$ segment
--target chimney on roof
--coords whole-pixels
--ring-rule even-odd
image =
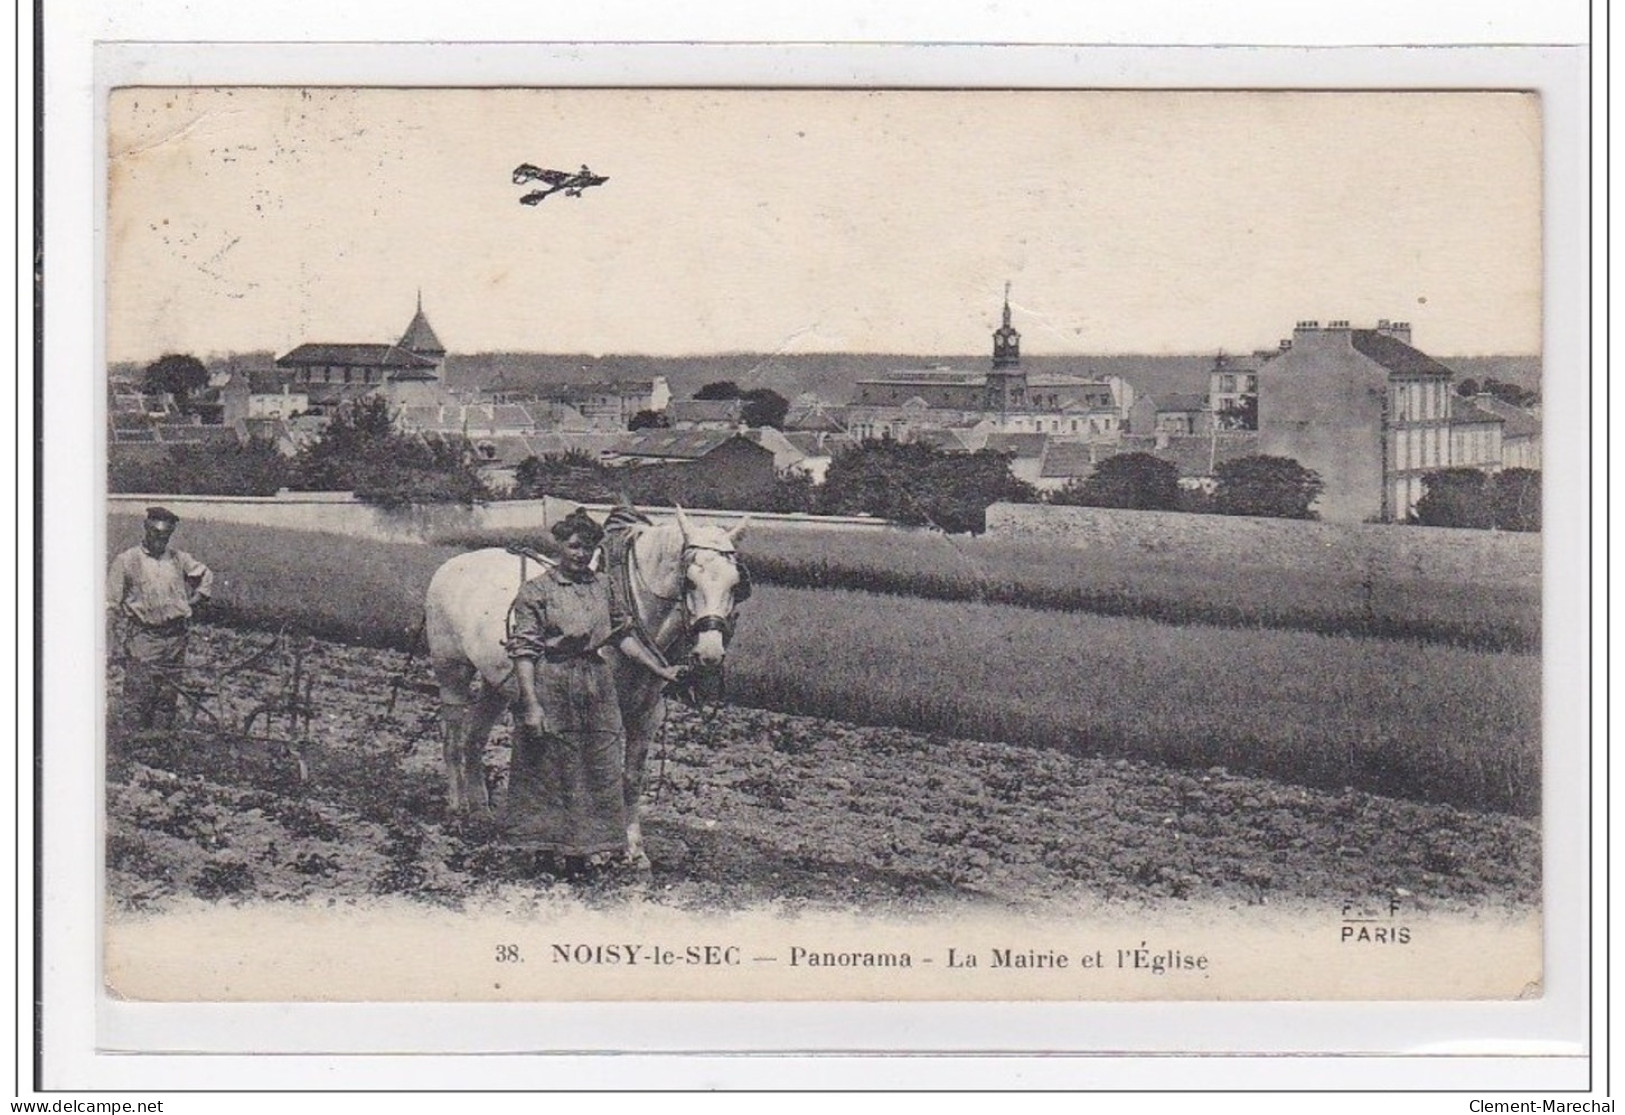
[[[1387,319],[1380,319],[1377,326],[1378,333],[1392,337],[1408,345],[1411,343],[1411,332],[1410,323],[1406,321],[1391,321]]]
[[[1301,349],[1307,346],[1317,351],[1348,345],[1350,340],[1346,322],[1328,321],[1323,328],[1318,320],[1298,321],[1294,329],[1292,346]]]

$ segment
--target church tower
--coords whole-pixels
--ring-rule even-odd
[[[422,305],[421,290],[418,291],[416,312],[407,329],[397,344],[400,348],[417,355],[426,357],[439,363],[446,355],[446,351],[425,316]]]
[[[992,368],[986,380],[986,402],[989,409],[1005,410],[1026,406],[1026,373],[1020,369],[1020,333],[1011,325],[1010,284],[1006,282],[1002,324],[993,334]]]
[[[1002,326],[993,333],[993,367],[997,369],[1017,367],[1020,362],[1020,334],[1012,325],[1009,299],[1010,283],[1006,282]]]
[[[443,380],[446,351],[424,314],[420,288],[418,292],[416,312],[396,347],[422,362],[418,365],[398,369],[389,374],[387,393],[393,406],[414,405],[432,405],[443,401]]]

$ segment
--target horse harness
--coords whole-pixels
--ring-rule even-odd
[[[677,657],[691,658],[693,641],[707,631],[718,631],[726,645],[733,636],[735,625],[734,615],[692,616],[688,599],[686,570],[695,551],[706,550],[727,555],[739,574],[733,593],[735,607],[751,596],[751,582],[748,570],[735,551],[685,542],[680,560],[684,571],[684,586],[675,598],[661,594],[645,581],[643,586],[656,598],[677,605],[682,620],[675,639],[663,647],[644,622],[637,608],[633,578],[637,573],[633,549],[637,528],[647,524],[647,520],[631,523],[606,535],[605,550],[612,594],[630,622],[630,633],[663,664],[671,665],[680,639],[689,639],[689,651]],[[687,663],[684,679],[669,686],[668,691],[696,709],[704,704],[719,705],[723,699],[725,679],[723,663],[709,666],[693,661]]]
[[[649,522],[641,517],[623,520],[604,538],[605,570],[617,608],[630,619],[627,629],[660,663],[671,666],[678,643],[672,639],[663,647],[644,622],[637,607],[633,577],[637,575],[633,546],[639,529]],[[685,542],[681,558],[685,574],[685,589],[675,597],[664,596],[644,581],[644,587],[658,599],[677,604],[682,620],[676,638],[693,640],[707,631],[719,631],[725,643],[731,641],[735,626],[733,614],[692,617],[686,589],[686,570],[693,552],[703,550],[726,554],[739,573],[732,600],[736,606],[749,598],[753,589],[749,571],[735,551]],[[689,663],[686,682],[674,684],[673,693],[697,708],[703,698],[720,704],[724,683],[722,666],[703,667],[698,663]],[[528,562],[534,562],[546,569],[557,565],[556,561],[531,547],[515,544],[506,548],[521,559],[520,586],[529,578]],[[504,624],[511,636],[512,608]],[[686,652],[676,658],[690,657]]]

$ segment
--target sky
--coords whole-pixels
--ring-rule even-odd
[[[390,342],[401,336],[418,298],[448,350],[686,355],[713,352],[981,353],[998,322],[1006,282],[1025,354],[1190,353],[1272,347],[1299,319],[1411,320],[1416,346],[1440,356],[1540,352],[1541,131],[1538,97],[1514,93],[364,89],[115,89],[108,107],[106,359],[290,349],[303,342]],[[519,163],[608,175],[605,186],[523,207],[510,174]]]

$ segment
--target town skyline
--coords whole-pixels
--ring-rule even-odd
[[[163,353],[284,352],[305,341],[393,342],[419,291],[448,351],[688,356],[718,353],[972,355],[999,321],[1005,282],[1028,356],[1176,355],[1267,348],[1303,319],[1411,320],[1422,347],[1451,356],[1540,353],[1540,148],[1538,99],[1525,94],[924,92],[123,89],[110,99],[106,360],[147,361]],[[509,174],[523,160],[608,175],[604,187],[523,208]]]

